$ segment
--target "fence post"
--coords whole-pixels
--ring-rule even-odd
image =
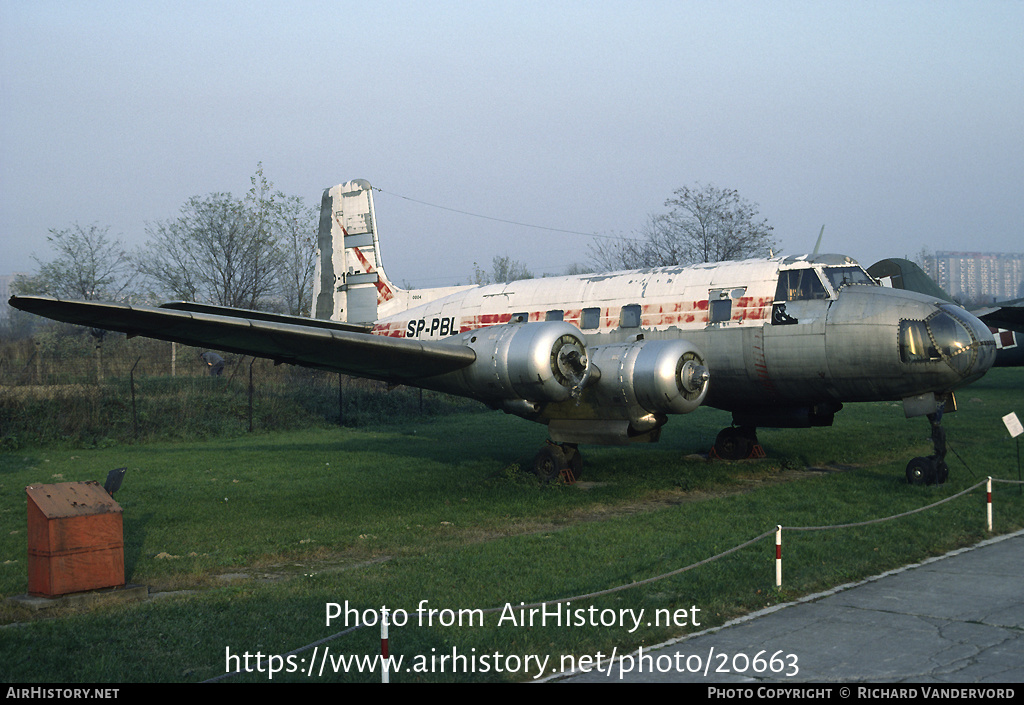
[[[338,407],[339,411],[338,416],[338,426],[344,426],[344,410],[343,387],[343,380],[342,373],[338,372]]]
[[[777,588],[781,588],[782,582],[782,526],[777,524],[776,535],[776,584]]]
[[[139,432],[137,412],[135,386],[134,372],[141,358],[140,354],[130,371],[130,381],[133,424],[134,436],[138,439]]]
[[[990,475],[987,479],[987,527],[990,534],[993,530],[992,501],[992,479]]]
[[[251,434],[253,430],[253,396],[254,392],[253,377],[253,365],[256,358],[252,357],[249,368],[248,402],[248,430]]]
[[[388,628],[389,624],[388,619],[388,611],[386,607],[382,607],[381,612],[382,617],[381,622],[381,634],[382,678],[382,683],[389,683],[389,669],[390,663],[389,659]]]

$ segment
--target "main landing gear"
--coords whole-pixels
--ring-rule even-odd
[[[946,453],[946,435],[941,423],[943,409],[941,405],[936,412],[927,416],[931,425],[931,439],[933,443],[934,454],[927,457],[916,457],[909,462],[906,468],[906,477],[909,484],[919,485],[944,484],[948,477],[948,467],[944,460]]]
[[[755,427],[751,426],[727,427],[718,434],[710,456],[726,460],[737,460],[766,457],[764,451],[758,441]]]
[[[551,482],[560,480],[567,484],[574,484],[581,477],[582,466],[582,456],[576,444],[563,443],[559,444],[548,441],[535,457],[533,471],[542,482]]]

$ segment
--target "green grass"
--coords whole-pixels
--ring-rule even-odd
[[[129,581],[180,594],[176,597],[40,617],[9,605],[0,607],[0,622],[29,622],[0,628],[0,660],[6,680],[59,682],[200,681],[225,673],[225,652],[281,654],[338,632],[344,623],[325,624],[326,604],[347,602],[363,611],[386,606],[413,611],[422,599],[435,609],[486,609],[601,591],[672,571],[732,547],[773,528],[846,523],[892,515],[945,498],[989,475],[1016,480],[1016,449],[999,419],[1022,402],[1024,370],[997,370],[958,396],[961,411],[944,417],[950,445],[968,465],[950,454],[951,480],[942,487],[908,487],[903,476],[907,459],[930,453],[927,420],[905,420],[899,404],[848,405],[830,429],[760,431],[768,458],[752,462],[710,462],[685,457],[708,447],[729,416],[708,408],[673,420],[658,445],[585,449],[583,483],[541,486],[518,468],[527,465],[545,438],[545,428],[497,413],[464,413],[366,430],[327,428],[181,443],[166,442],[88,449],[49,447],[0,453],[0,595],[21,594],[27,587],[24,485],[103,478],[111,467],[129,467],[118,500],[124,508],[126,569]],[[868,527],[822,532],[786,532],[784,589],[775,590],[772,538],[678,576],[597,598],[573,601],[573,608],[698,610],[701,629],[744,613],[976,542],[985,537],[983,489],[930,511]],[[391,652],[412,657],[459,653],[536,655],[589,654],[652,644],[688,631],[678,627],[527,627],[498,624],[499,613],[491,613],[481,625],[392,627]],[[1016,487],[996,485],[996,531],[1002,533],[1024,527],[1024,503]],[[364,629],[330,642],[331,653],[376,654],[379,633]],[[485,673],[398,673],[391,680],[523,680],[528,675],[491,672]],[[321,679],[372,682],[380,677],[349,672]],[[321,681],[283,672],[275,680]],[[225,573],[246,573],[251,578],[225,582]],[[266,681],[266,673],[231,680]]]

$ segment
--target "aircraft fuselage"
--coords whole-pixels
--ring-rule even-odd
[[[711,377],[705,404],[733,412],[738,423],[761,426],[807,426],[828,423],[843,402],[899,400],[926,394],[942,394],[979,378],[993,364],[994,344],[984,324],[962,310],[920,294],[877,286],[852,259],[834,255],[791,257],[519,281],[467,289],[377,321],[374,334],[463,344],[489,327],[557,321],[567,322],[581,331],[592,360],[599,360],[602,348],[639,341],[687,340],[698,350]],[[546,422],[563,418],[604,418],[610,414],[595,399],[589,412],[578,409],[592,400],[584,398],[524,407],[504,404],[506,410]],[[424,381],[424,385],[493,402],[478,386],[460,384],[455,374]]]

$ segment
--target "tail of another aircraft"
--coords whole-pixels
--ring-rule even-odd
[[[920,266],[910,260],[898,258],[889,258],[875,263],[867,270],[870,275],[889,287],[914,291],[955,303],[954,299],[923,271]]]

